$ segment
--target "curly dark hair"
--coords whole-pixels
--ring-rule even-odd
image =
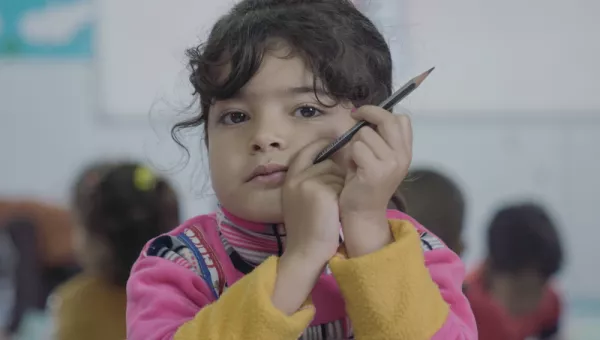
[[[489,269],[496,272],[517,273],[526,269],[534,269],[547,279],[559,271],[563,261],[563,252],[560,237],[555,225],[548,213],[543,207],[532,203],[524,203],[503,207],[497,212],[492,220],[487,234],[488,258]]]
[[[177,136],[180,130],[199,126],[206,122],[209,108],[215,101],[229,98],[236,94],[256,73],[266,52],[277,47],[276,43],[282,41],[291,49],[291,56],[300,56],[314,75],[315,91],[318,83],[338,103],[347,99],[356,106],[379,103],[392,93],[392,60],[389,48],[384,38],[371,21],[365,16],[349,0],[243,0],[233,7],[229,13],[218,20],[212,29],[207,41],[203,44],[187,51],[191,73],[189,79],[200,102],[200,113],[191,118],[176,124],[171,132],[176,143],[185,148]],[[207,128],[205,124],[205,140],[208,144]],[[229,72],[224,77],[222,72]]]
[[[82,206],[81,218],[86,232],[96,241],[101,242],[110,249],[110,257],[100,264],[100,271],[112,283],[122,286],[126,284],[132,266],[147,241],[176,227],[179,222],[179,208],[177,199],[174,191],[166,180],[154,174],[145,166],[135,163],[122,163],[111,168],[105,173],[90,193],[89,203]]]

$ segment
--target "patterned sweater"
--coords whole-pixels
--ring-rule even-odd
[[[225,211],[193,218],[171,232],[150,242],[134,266],[127,288],[127,340],[258,339],[375,339],[416,340],[420,339],[469,340],[478,339],[474,317],[461,288],[464,276],[464,268],[459,258],[438,239],[410,217],[397,211],[390,210],[387,214],[395,242],[376,252],[362,257],[347,259],[342,252],[330,259],[328,269],[322,274],[305,305],[292,315],[286,315],[273,306],[271,297],[275,284],[278,256],[285,241],[276,227],[255,224],[239,219]],[[246,248],[242,249],[240,239],[254,239]]]

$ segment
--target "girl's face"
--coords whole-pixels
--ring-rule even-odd
[[[262,65],[254,76],[241,90],[236,97],[215,103],[210,109],[207,121],[209,163],[213,187],[220,202],[226,209],[237,216],[251,221],[269,223],[283,223],[281,196],[281,189],[286,171],[270,175],[254,177],[255,172],[262,170],[271,171],[287,167],[296,154],[307,145],[320,139],[334,140],[357,122],[350,115],[351,103],[342,103],[330,108],[319,103],[335,103],[321,89],[317,89],[318,101],[313,86],[313,75],[301,58],[289,56],[289,51],[281,49],[265,54]],[[344,163],[345,150],[341,149],[334,157],[335,162]]]

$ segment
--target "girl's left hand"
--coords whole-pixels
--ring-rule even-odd
[[[395,115],[379,107],[373,106],[364,106],[352,113],[353,118],[371,123],[375,128],[363,127],[353,138],[349,145],[349,167],[347,172],[345,184],[340,196],[340,215],[344,232],[345,243],[349,255],[356,256],[375,251],[391,241],[391,235],[386,216],[386,209],[392,196],[407,174],[412,158],[412,126],[409,118],[406,114]]]

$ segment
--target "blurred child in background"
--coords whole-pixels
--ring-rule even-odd
[[[543,208],[534,204],[521,204],[506,207],[499,210],[494,217],[489,227],[487,236],[488,254],[484,264],[467,278],[467,286],[466,293],[475,314],[481,340],[493,340],[558,339],[561,313],[560,297],[550,281],[562,266],[563,254],[559,235],[553,221]]]
[[[126,163],[117,165],[96,166],[83,173],[75,187],[73,206],[79,220],[78,240],[80,257],[85,271],[71,280],[58,289],[52,301],[55,316],[57,340],[83,339],[125,339],[125,321],[126,299],[125,286],[132,265],[137,258],[144,244],[151,238],[168,231],[179,223],[179,212],[177,199],[173,190],[166,180],[158,176],[145,166],[133,163]]]
[[[10,291],[3,294],[11,300],[2,302],[7,313],[8,320],[2,320],[3,324],[0,330],[6,337],[20,333],[24,321],[32,313],[39,313],[44,311],[49,293],[57,286],[78,272],[72,245],[73,228],[73,218],[67,209],[56,205],[35,200],[20,200],[9,198],[1,198],[0,203],[0,230],[10,245],[9,249],[3,249],[7,255],[11,252],[15,262],[6,271],[4,281],[11,281]]]
[[[465,201],[462,193],[457,184],[444,174],[435,170],[427,169],[417,169],[409,172],[408,179],[401,184],[393,198],[394,207],[401,210],[399,206],[405,205],[406,212],[426,227],[430,231],[437,236],[452,250],[460,256],[464,250],[464,244],[462,238],[462,234],[465,212]]]

